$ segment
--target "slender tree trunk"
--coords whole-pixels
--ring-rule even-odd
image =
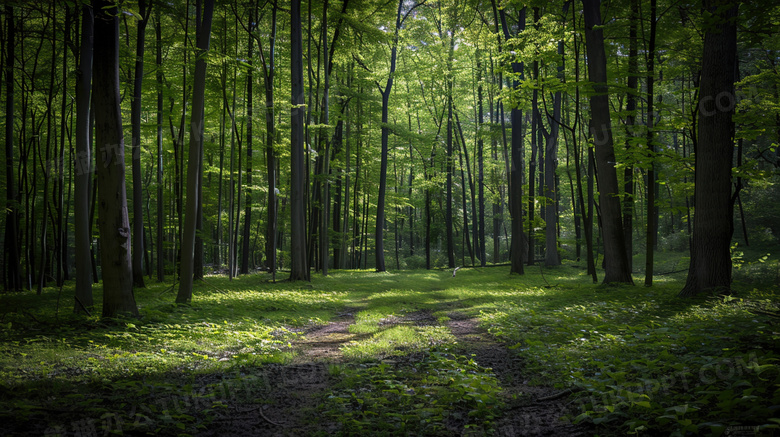
[[[133,250],[132,262],[133,274],[133,285],[141,288],[145,287],[142,268],[143,256],[145,252],[143,237],[144,224],[143,219],[143,187],[140,158],[141,152],[141,111],[142,87],[144,70],[145,34],[151,7],[146,0],[139,0],[138,6],[141,17],[137,24],[137,38],[133,93],[131,108],[132,142],[131,146],[132,152],[133,208],[132,240]]]
[[[453,167],[453,127],[452,102],[452,79],[450,78],[447,83],[447,138],[446,163],[446,206],[445,217],[446,245],[448,264],[449,268],[455,268],[455,260],[453,230],[453,192],[452,187],[453,183],[452,179]],[[449,51],[452,56],[452,44]]]
[[[251,193],[253,142],[253,84],[254,80],[253,75],[253,66],[247,69],[247,77],[246,100],[247,104],[246,129],[247,158],[246,167],[246,180],[244,214],[244,224],[242,232],[242,246],[241,253],[240,274],[248,274],[249,270],[249,262],[250,240],[252,197]],[[248,51],[247,55],[250,66],[253,64],[253,51],[254,41],[250,38],[248,45]],[[254,11],[250,11],[249,18],[249,29],[251,33],[256,25],[254,22]]]
[[[556,266],[562,264],[558,252],[558,192],[556,179],[559,133],[561,118],[562,96],[560,90],[555,92],[553,99],[553,115],[549,119],[550,131],[546,138],[545,165],[545,184],[544,188],[546,233],[545,266]],[[564,50],[564,40],[558,40],[558,46],[559,64],[557,68],[558,77],[561,82],[565,82],[564,69],[565,65]],[[562,15],[566,16],[569,5],[568,1],[564,6]]]
[[[515,104],[511,111],[512,139],[512,158],[510,174],[510,209],[512,218],[511,269],[511,273],[524,274],[523,265],[523,254],[526,243],[523,231],[523,222],[522,199],[523,194],[522,181],[522,145],[523,141],[522,122],[522,112]],[[512,62],[513,72],[518,76],[513,81],[513,88],[518,89],[524,73],[524,63]],[[525,31],[526,11],[525,6],[519,13],[518,21],[519,25],[518,33]],[[510,39],[509,30],[504,13],[502,9],[501,18],[505,39]]]
[[[307,257],[306,237],[305,196],[304,176],[305,170],[303,159],[304,155],[304,118],[306,109],[304,101],[303,65],[302,34],[300,0],[292,0],[291,9],[291,77],[292,103],[293,107],[291,117],[291,263],[292,261],[290,280],[294,281],[301,280],[310,281],[310,276]]]
[[[484,126],[483,95],[482,76],[481,53],[477,49],[476,58],[476,65],[478,86],[477,89],[478,110],[477,125],[477,168],[478,204],[478,235],[479,243],[477,244],[478,250],[477,250],[482,268],[486,265],[485,228],[485,204],[484,181],[484,148],[483,133]]]
[[[680,293],[680,297],[689,297],[700,293],[713,292],[726,293],[730,291],[732,265],[729,250],[733,229],[733,205],[731,197],[731,173],[732,167],[734,126],[732,118],[734,111],[733,100],[721,98],[733,96],[736,66],[737,37],[736,21],[738,2],[726,0],[705,0],[705,6],[713,15],[713,20],[706,30],[704,42],[698,111],[699,125],[698,146],[695,153],[696,160],[695,183],[695,207],[690,266],[686,283]]]
[[[647,149],[650,154],[650,166],[647,173],[647,181],[646,185],[647,197],[646,255],[645,286],[652,286],[653,280],[654,254],[657,224],[656,209],[656,181],[655,164],[654,123],[655,119],[654,108],[654,75],[657,15],[657,7],[656,0],[650,0],[650,35],[649,48],[647,56]]]
[[[319,240],[321,272],[325,277],[328,273],[329,253],[329,236],[330,188],[329,184],[330,170],[330,144],[327,129],[320,129],[320,147],[324,152],[322,156],[321,189],[320,200],[321,198]],[[324,0],[323,5],[321,48],[323,55],[324,82],[321,109],[321,125],[329,126],[329,114],[330,62],[328,47],[328,0]]]
[[[112,317],[122,313],[138,314],[132,287],[132,277],[130,236],[125,183],[124,142],[122,131],[119,84],[119,17],[116,5],[105,0],[95,0],[92,5],[95,12],[93,82],[95,109],[95,135],[99,159],[96,164],[99,201],[99,223],[101,247],[101,262],[103,277],[103,317]]]
[[[180,285],[176,300],[177,303],[187,303],[191,302],[194,274],[194,260],[198,207],[202,200],[198,195],[198,187],[202,180],[202,171],[205,93],[206,71],[206,63],[205,56],[209,50],[211,29],[214,5],[214,0],[202,0],[204,4],[198,0],[196,7],[198,16],[196,45],[198,50],[193,83],[193,108],[191,117],[189,155],[187,173],[187,192],[185,218],[181,255],[180,276]]]
[[[629,24],[628,78],[627,83],[628,91],[626,99],[626,126],[627,130],[626,151],[629,157],[624,170],[623,224],[625,245],[628,258],[629,268],[633,269],[633,214],[635,187],[634,182],[634,167],[631,155],[633,150],[632,139],[635,135],[638,82],[638,46],[637,23],[639,19],[638,0],[631,0],[631,12]]]
[[[616,159],[614,153],[607,83],[606,59],[600,9],[600,0],[583,0],[584,10],[586,46],[588,59],[589,80],[593,83],[593,94],[590,99],[596,162],[599,180],[599,198],[603,232],[606,268],[604,283],[633,283],[625,247],[618,185],[615,165]]]
[[[165,278],[164,261],[164,224],[163,207],[164,203],[163,184],[163,82],[162,59],[162,38],[160,9],[157,7],[155,21],[156,45],[156,64],[157,70],[156,74],[157,86],[157,197],[157,253],[156,260],[157,282],[163,282]]]
[[[380,89],[382,95],[381,142],[380,173],[375,232],[375,248],[376,270],[380,272],[386,271],[384,254],[385,203],[387,180],[388,144],[390,130],[388,126],[389,99],[392,89],[396,65],[398,40],[398,36],[402,23],[402,7],[405,0],[399,0],[396,17],[394,36],[392,41],[390,65],[390,70],[386,84],[384,89]]]
[[[277,209],[278,205],[277,194],[277,182],[275,142],[276,134],[274,120],[274,90],[275,62],[275,49],[277,22],[277,2],[274,0],[272,12],[272,23],[269,48],[269,55],[266,59],[261,46],[260,51],[263,64],[266,105],[265,119],[266,123],[266,161],[268,186],[266,236],[266,257],[268,268],[272,275],[272,278],[275,282],[277,266],[276,256],[277,246]]]
[[[74,313],[88,312],[93,305],[91,269],[92,258],[90,252],[91,243],[90,198],[90,180],[92,176],[92,159],[90,145],[90,99],[92,76],[93,28],[94,21],[93,10],[89,5],[83,5],[82,10],[82,19],[80,51],[76,97],[77,114],[76,119],[76,169],[74,199],[75,249],[76,283]]]
[[[19,236],[19,227],[18,222],[19,216],[18,207],[20,200],[16,190],[16,181],[14,175],[14,130],[15,94],[14,85],[15,49],[15,33],[14,8],[8,3],[5,8],[7,33],[6,42],[6,62],[5,66],[6,100],[5,162],[6,178],[6,231],[4,240],[6,285],[7,290],[23,290],[20,271]]]

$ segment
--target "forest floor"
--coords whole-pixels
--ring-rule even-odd
[[[733,295],[677,298],[685,273],[658,274],[653,287],[597,285],[574,261],[555,268],[529,268],[524,276],[510,275],[503,267],[446,270],[383,272],[334,270],[329,276],[313,275],[311,283],[273,282],[263,273],[232,278],[212,274],[196,284],[191,305],[174,305],[171,283],[151,283],[135,292],[142,318],[107,319],[70,313],[73,283],[35,293],[0,293],[0,435],[94,436],[127,435],[393,436],[398,435],[442,436],[463,435],[525,436],[654,435],[780,435],[780,323],[780,263],[748,261],[735,275]],[[659,272],[676,272],[682,259],[669,256],[657,260]],[[100,286],[94,287],[95,301],[101,302]]]
[[[265,370],[264,378],[275,381],[264,397],[264,405],[243,411],[237,406],[220,414],[202,435],[242,435],[291,436],[338,433],[343,430],[337,423],[319,420],[313,422],[309,414],[317,410],[317,404],[333,378],[329,376],[328,366],[347,363],[341,349],[345,344],[365,338],[365,334],[350,333],[349,328],[355,321],[353,308],[348,308],[341,312],[337,320],[305,331],[305,336],[292,345],[299,354],[291,364],[275,366]],[[530,385],[521,359],[480,327],[479,320],[456,311],[447,312],[448,321],[443,325],[455,336],[456,353],[469,357],[484,371],[494,374],[500,382],[502,397],[514,400],[491,428],[491,435],[510,437],[515,436],[586,436],[592,434],[591,427],[584,423],[576,425],[565,419],[570,403],[562,391],[543,386]],[[391,317],[381,322],[385,326],[409,325],[414,326],[436,326],[440,323],[430,310],[411,312],[401,317]],[[478,425],[470,431],[465,420],[452,420],[442,435],[483,435],[486,429]],[[382,361],[393,366],[406,366],[410,361],[422,359],[419,353]]]

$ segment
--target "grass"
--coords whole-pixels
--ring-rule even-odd
[[[330,366],[329,384],[314,415],[336,423],[340,434],[358,434],[364,432],[446,435],[454,422],[489,433],[505,402],[496,376],[453,347],[456,341],[444,323],[453,312],[481,319],[484,328],[522,358],[534,384],[550,384],[575,391],[569,419],[590,422],[600,434],[650,433],[723,435],[731,426],[758,426],[768,434],[780,424],[780,370],[778,366],[778,308],[777,261],[767,260],[760,264],[742,264],[732,297],[705,296],[684,301],[676,297],[685,273],[657,276],[653,288],[593,285],[583,270],[570,264],[557,268],[528,267],[525,276],[510,276],[506,268],[460,269],[454,279],[450,271],[418,271],[383,273],[338,270],[327,277],[313,275],[312,283],[270,283],[263,273],[238,278],[208,277],[196,286],[191,306],[177,306],[169,284],[153,284],[135,293],[143,318],[110,320],[70,314],[73,286],[67,283],[62,292],[47,288],[41,297],[26,293],[0,295],[4,310],[0,318],[0,409],[10,430],[22,432],[34,424],[53,435],[88,426],[127,433],[192,434],[209,427],[212,421],[232,401],[259,403],[254,394],[266,384],[255,371],[271,365],[292,363],[298,352],[293,346],[308,327],[322,325],[347,308],[356,316],[349,330],[360,338],[341,346],[346,363]],[[420,311],[441,323],[422,326],[398,322]],[[771,278],[763,284],[756,275],[740,279],[739,274],[751,270]],[[658,262],[672,270],[677,263],[660,255]],[[101,302],[100,288],[95,286],[96,302]]]

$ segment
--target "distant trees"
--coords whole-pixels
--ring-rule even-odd
[[[601,22],[602,4],[596,0],[525,3],[455,0],[439,2],[339,0],[291,5],[251,0],[222,5],[212,1],[100,1],[102,25],[113,12],[129,23],[120,27],[119,79],[108,78],[106,56],[92,60],[92,7],[66,2],[6,2],[0,11],[4,162],[2,231],[4,285],[7,290],[39,289],[67,280],[70,262],[76,262],[75,311],[92,311],[92,284],[101,277],[127,297],[123,254],[130,254],[132,282],[143,287],[143,269],[181,282],[179,302],[191,300],[192,281],[206,269],[244,275],[264,268],[301,281],[334,268],[393,269],[510,263],[513,274],[541,260],[550,268],[564,259],[582,259],[594,281],[603,273],[603,282],[631,283],[633,274],[644,274],[648,287],[654,281],[654,250],[685,250],[692,235],[692,267],[683,295],[729,287],[730,202],[738,205],[744,231],[735,237],[747,243],[748,230],[771,212],[752,213],[760,184],[775,183],[778,165],[775,59],[761,55],[779,50],[771,20],[744,3],[730,16],[750,30],[727,42],[746,54],[736,74],[725,78],[718,69],[730,54],[714,50],[722,12],[733,4],[707,0],[705,9],[663,0],[610,3],[611,22]],[[119,115],[127,113],[132,153],[125,159]],[[754,87],[756,95],[730,105],[735,81],[741,88]],[[211,7],[214,47],[204,46],[203,27]],[[701,235],[718,235],[717,249],[707,246]],[[736,174],[735,184],[702,182],[727,177]],[[121,238],[107,236],[106,219]],[[738,160],[726,162],[735,142]],[[278,68],[277,62],[290,57],[290,68]],[[101,35],[101,53],[110,53]],[[151,18],[156,32],[145,32]]]

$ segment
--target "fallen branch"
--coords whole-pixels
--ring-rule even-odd
[[[572,387],[545,397],[537,398],[535,402],[545,402],[559,399],[580,391],[583,391],[583,388],[579,387]]]

